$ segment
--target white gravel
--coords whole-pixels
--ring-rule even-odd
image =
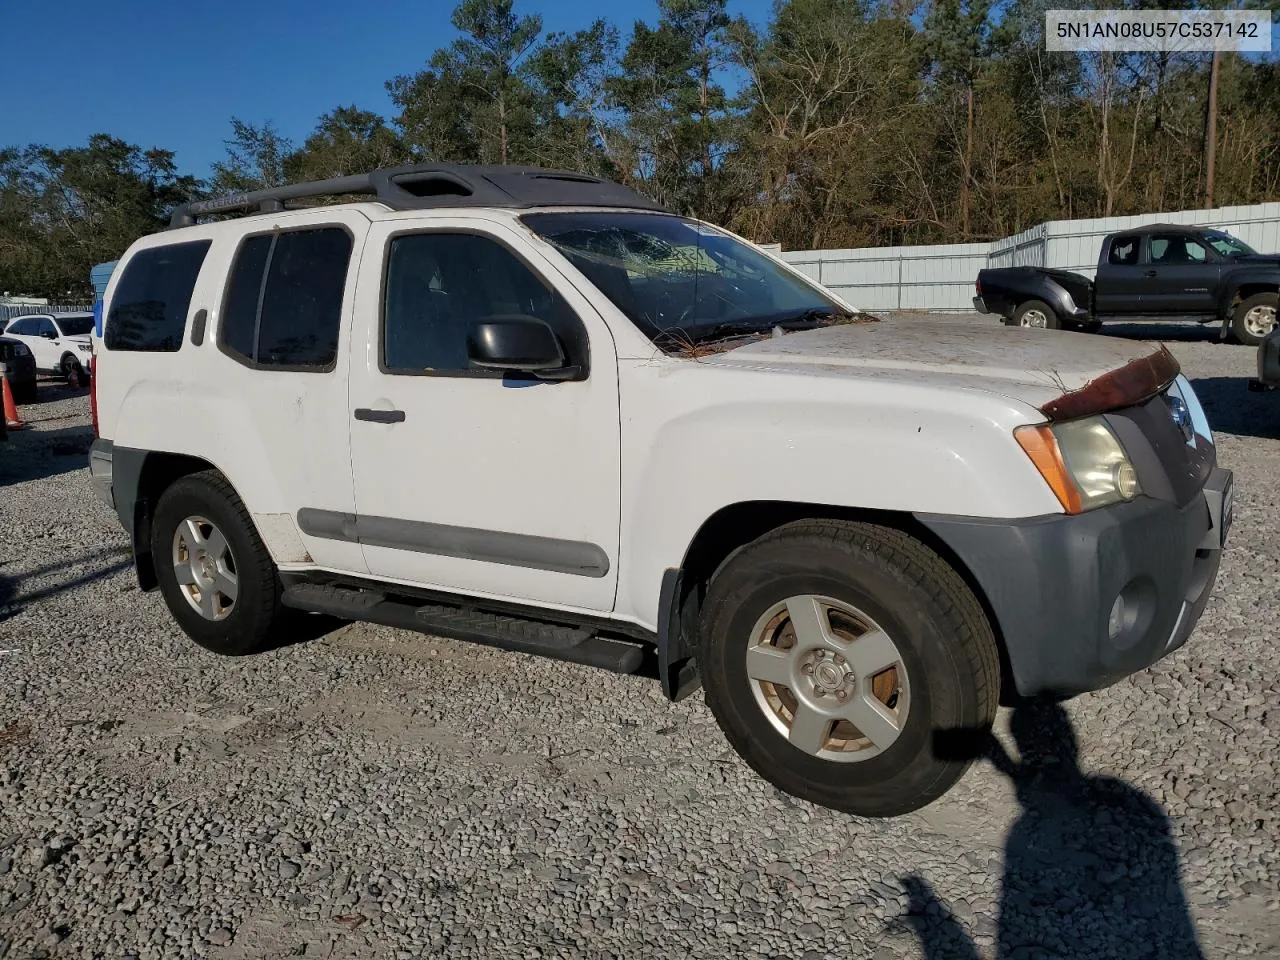
[[[1254,351],[1216,342],[1211,331],[1173,326],[1122,331],[1168,338],[1220,430],[1220,460],[1237,472],[1236,522],[1214,596],[1190,645],[1147,672],[1069,704],[1084,772],[1113,781],[1023,780],[1020,798],[1009,778],[984,762],[932,808],[894,821],[862,821],[788,799],[759,780],[728,749],[699,695],[671,707],[652,682],[363,625],[251,658],[223,659],[201,651],[178,632],[158,595],[138,592],[116,517],[90,493],[84,461],[89,439],[87,397],[42,383],[45,402],[21,410],[32,425],[0,450],[0,957],[687,957],[860,958],[1192,956],[1192,923],[1206,957],[1280,952],[1280,824],[1277,800],[1280,676],[1278,666],[1280,396],[1246,393]]]

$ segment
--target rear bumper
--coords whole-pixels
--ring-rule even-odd
[[[1070,696],[1108,686],[1166,656],[1187,642],[1208,600],[1221,562],[1222,530],[1230,524],[1230,472],[1216,467],[1202,492],[1181,508],[1170,502],[1145,498],[1075,516],[1058,515],[1011,521],[922,516],[918,518],[956,553],[979,582],[1003,635],[1017,692],[1025,697],[1043,694]],[[1114,606],[1124,596],[1119,612]]]
[[[975,311],[984,314],[989,314],[993,312],[992,310],[988,308],[982,297],[976,296],[972,300]]]
[[[89,457],[89,465],[90,477],[93,488],[98,497],[114,509],[115,507],[112,484],[113,474],[113,455],[112,442],[100,438],[94,440],[91,446]]]

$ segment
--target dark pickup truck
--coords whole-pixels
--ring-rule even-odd
[[[1224,338],[1229,331],[1241,344],[1256,345],[1275,327],[1280,277],[1280,255],[1262,256],[1233,236],[1219,230],[1168,224],[1157,224],[1105,236],[1094,281],[1070,271],[1030,267],[990,268],[979,271],[974,305],[980,312],[1000,315],[1008,325],[1094,331],[1105,321],[1195,320],[1202,323],[1221,322]]]

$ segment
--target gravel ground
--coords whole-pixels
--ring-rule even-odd
[[[1078,770],[1064,751],[1066,715],[1000,717],[999,732],[1022,765],[979,763],[947,797],[922,812],[891,821],[858,820],[786,798],[755,777],[728,749],[699,695],[671,707],[652,682],[379,628],[354,626],[251,658],[223,659],[201,651],[176,630],[158,595],[137,592],[122,530],[89,490],[84,458],[89,438],[87,397],[43,383],[44,402],[22,410],[34,427],[0,446],[0,952],[0,957],[604,957],[937,958],[1172,957],[1227,957],[1280,953],[1280,823],[1277,812],[1280,663],[1275,612],[1280,555],[1275,477],[1280,469],[1280,396],[1246,393],[1254,351],[1216,342],[1208,330],[1172,326],[1118,331],[1169,341],[1202,395],[1220,437],[1220,459],[1237,472],[1236,522],[1214,596],[1190,645],[1146,672],[1066,705],[1079,750]]]

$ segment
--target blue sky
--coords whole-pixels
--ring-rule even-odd
[[[2,17],[11,55],[0,83],[0,145],[38,143],[61,147],[82,144],[92,133],[107,132],[144,147],[157,146],[175,150],[179,167],[202,176],[221,155],[233,114],[255,124],[270,119],[287,136],[301,143],[321,114],[338,105],[352,104],[391,115],[383,83],[395,75],[420,70],[432,51],[455,38],[449,20],[455,0],[237,0],[197,4],[164,0],[33,2],[10,0]],[[606,15],[627,35],[635,19],[656,20],[656,0],[614,0],[606,5],[574,0],[517,0],[517,11],[542,14],[546,29],[570,31],[586,27],[595,16]],[[767,20],[772,0],[729,0],[730,12],[760,22]]]

